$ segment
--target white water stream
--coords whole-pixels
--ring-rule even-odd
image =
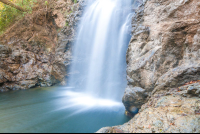
[[[71,133],[90,133],[96,131],[102,127],[109,126],[114,126],[122,124],[130,120],[124,114],[125,109],[121,101],[126,85],[126,51],[129,43],[131,30],[131,21],[133,13],[132,9],[135,4],[131,2],[135,2],[138,0],[88,0],[87,7],[85,7],[83,16],[79,25],[79,29],[76,42],[74,43],[72,64],[70,70],[71,74],[68,81],[69,85],[68,87],[57,87],[37,88],[29,90],[14,91],[0,94],[0,132],[3,133]]]
[[[71,68],[70,70],[71,74],[68,82],[71,87],[75,87],[78,91],[83,92],[82,96],[86,96],[84,94],[91,96],[90,99],[86,99],[82,99],[82,101],[86,100],[90,100],[90,102],[98,102],[103,99],[110,99],[116,101],[116,100],[121,102],[121,99],[126,86],[126,52],[131,35],[131,21],[133,13],[132,8],[132,4],[135,0],[88,0],[87,6],[84,13],[80,24],[76,42],[75,42],[73,50],[73,58]],[[109,101],[104,101],[105,105]]]

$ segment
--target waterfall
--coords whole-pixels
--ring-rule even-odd
[[[73,55],[72,64],[70,68],[70,74],[68,82],[71,87],[75,87],[79,91],[89,94],[94,97],[108,99],[117,100],[121,100],[125,88],[127,83],[126,80],[126,52],[131,35],[130,36],[131,31],[132,7],[132,2],[135,0],[88,0],[87,6],[84,13],[81,21],[78,28],[77,40],[76,41],[73,48]]]

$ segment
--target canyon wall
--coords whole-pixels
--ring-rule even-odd
[[[83,1],[79,1],[79,3],[70,3],[70,0],[65,2],[61,0],[57,2],[54,12],[42,11],[33,11],[34,13],[26,16],[26,17],[15,24],[3,34],[0,38],[1,41],[0,46],[0,92],[14,90],[27,89],[38,86],[51,86],[58,83],[65,85],[66,83],[67,70],[70,63],[71,57],[71,46],[75,39],[77,24],[80,18],[84,5]]]
[[[133,115],[137,109],[140,109],[138,114],[126,124],[119,126],[103,128],[97,132],[107,132],[116,133],[123,132],[138,133],[142,132],[149,133],[157,133],[164,132],[171,133],[188,132],[186,133],[200,132],[199,123],[200,125],[200,45],[200,2],[197,0],[149,0],[144,2],[137,10],[132,22],[132,36],[127,53],[127,76],[128,84],[123,98],[123,102],[126,108],[128,115]]]

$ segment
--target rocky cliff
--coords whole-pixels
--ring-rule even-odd
[[[75,30],[77,26],[77,22],[79,21],[83,6],[84,6],[83,1],[79,1],[79,3],[68,3],[72,0],[68,0],[67,2],[61,0],[57,1],[56,8],[50,12],[45,10],[43,11],[37,11],[38,9],[32,14],[27,16],[23,19],[18,22],[8,30],[5,34],[0,37],[1,42],[0,47],[0,91],[4,91],[26,89],[37,86],[51,86],[57,83],[65,84],[66,80],[67,73],[67,69],[71,59],[71,46],[75,38]],[[58,33],[59,29],[63,26],[63,19],[65,27]],[[61,14],[61,9],[65,10],[66,14]],[[67,15],[63,16],[60,15]]]
[[[133,114],[137,108],[140,109],[138,114],[126,124],[119,126],[103,128],[97,132],[110,132],[114,133],[123,132],[141,132],[150,133],[169,132],[167,133],[176,132],[200,132],[199,123],[200,125],[200,54],[200,4],[198,0],[147,0],[138,9],[135,16],[133,17],[132,26],[132,33],[133,35],[130,42],[127,53],[127,76],[128,84],[123,98],[123,102],[126,108],[128,114]]]

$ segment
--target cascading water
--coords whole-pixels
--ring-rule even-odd
[[[126,69],[125,56],[128,43],[130,39],[131,19],[133,14],[131,8],[137,7],[139,0],[88,0],[87,6],[86,8],[80,24],[76,43],[74,44],[72,65],[70,70],[71,74],[69,78],[69,87],[63,87],[58,86],[28,90],[16,91],[0,94],[0,132],[3,133],[19,132],[24,133],[37,133],[51,133],[55,132],[60,133],[91,133],[96,131],[102,127],[109,126],[114,126],[122,124],[129,120],[124,114],[125,109],[121,101],[122,96],[126,85]]]
[[[29,90],[13,91],[0,94],[0,133],[13,133],[11,132],[23,133],[91,133],[96,131],[105,126],[114,126],[123,124],[130,119],[124,115],[125,108],[122,103],[121,100],[126,84],[126,64],[125,60],[126,50],[130,39],[131,21],[133,13],[131,9],[137,7],[139,0],[88,0],[88,2],[78,30],[77,40],[74,45],[72,65],[70,70],[71,74],[69,78],[69,86],[65,87],[55,86],[56,87],[37,88]]]
[[[76,42],[73,49],[73,59],[70,72],[71,72],[69,79],[69,85],[77,88],[83,92],[92,96],[109,99],[121,100],[126,84],[126,52],[129,40],[130,40],[130,34],[132,13],[132,9],[131,5],[134,0],[89,0],[85,11],[80,24]]]

